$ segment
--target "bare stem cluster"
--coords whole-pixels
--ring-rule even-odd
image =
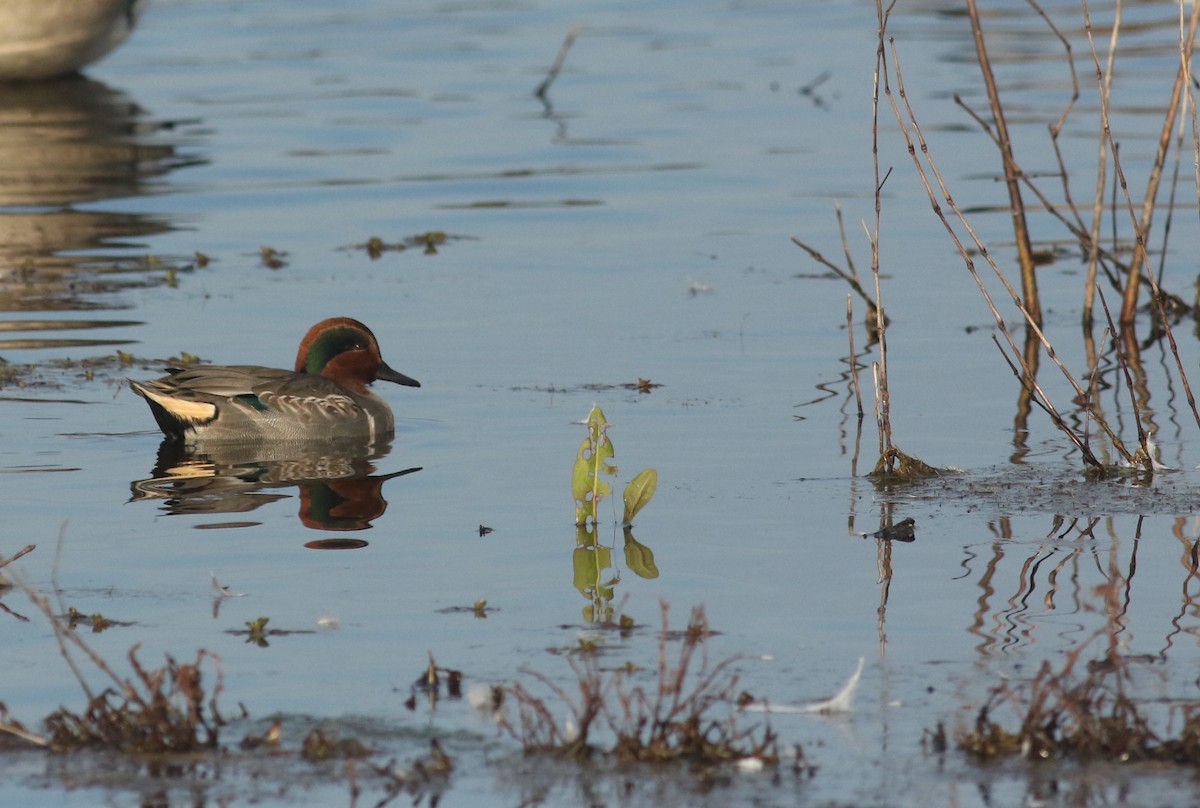
[[[687,629],[678,635],[682,645],[674,662],[669,659],[668,606],[663,602],[658,664],[653,688],[631,682],[638,677],[636,670],[625,666],[604,675],[596,652],[589,653],[569,663],[577,679],[577,698],[539,672],[524,671],[556,698],[549,703],[519,682],[507,688],[507,694],[516,705],[516,720],[501,716],[501,727],[520,742],[526,753],[549,753],[584,759],[600,752],[620,762],[661,763],[679,761],[713,765],[751,757],[771,766],[779,761],[776,738],[769,725],[742,727],[738,724],[741,702],[737,676],[729,670],[738,659],[734,657],[710,666],[705,641],[711,633],[702,607],[693,608]],[[563,706],[571,716],[562,724],[556,715]]]

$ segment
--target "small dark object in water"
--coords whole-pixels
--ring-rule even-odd
[[[883,540],[893,541],[911,542],[915,541],[915,520],[912,518],[906,518],[900,522],[871,534],[872,537]]]
[[[483,537],[494,531],[493,528],[488,527],[480,524],[478,529],[480,537]]]

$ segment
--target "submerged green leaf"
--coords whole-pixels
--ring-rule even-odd
[[[575,549],[572,559],[574,587],[585,597],[590,598],[601,596],[607,599],[612,597],[612,587],[601,579],[604,570],[612,568],[611,548],[603,547],[580,546]]]
[[[624,528],[624,545],[626,566],[641,578],[650,579],[657,578],[659,574],[652,551],[647,547],[639,543],[633,536],[632,531],[628,528]]]
[[[640,472],[628,483],[623,493],[624,507],[623,523],[629,525],[640,510],[648,503],[655,493],[658,479],[657,471],[651,467]]]

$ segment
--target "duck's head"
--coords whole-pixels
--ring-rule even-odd
[[[323,320],[310,328],[300,344],[295,365],[296,372],[322,375],[355,392],[366,393],[366,386],[377,379],[408,386],[421,387],[418,381],[393,369],[383,361],[377,340],[369,328],[357,320],[345,316]]]

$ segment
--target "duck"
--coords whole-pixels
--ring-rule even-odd
[[[394,417],[387,403],[367,387],[374,381],[388,381],[410,387],[421,387],[419,382],[384,363],[376,337],[366,325],[350,317],[333,317],[313,325],[301,340],[293,370],[246,365],[189,365],[167,368],[167,375],[150,381],[127,380],[135,393],[145,399],[165,438],[192,446],[204,443],[293,442],[346,439],[374,441],[389,439],[394,431]]]
[[[135,28],[149,0],[74,0],[54,2],[47,0],[0,3],[0,82],[26,82],[48,80],[68,75],[102,58],[124,41]]]

